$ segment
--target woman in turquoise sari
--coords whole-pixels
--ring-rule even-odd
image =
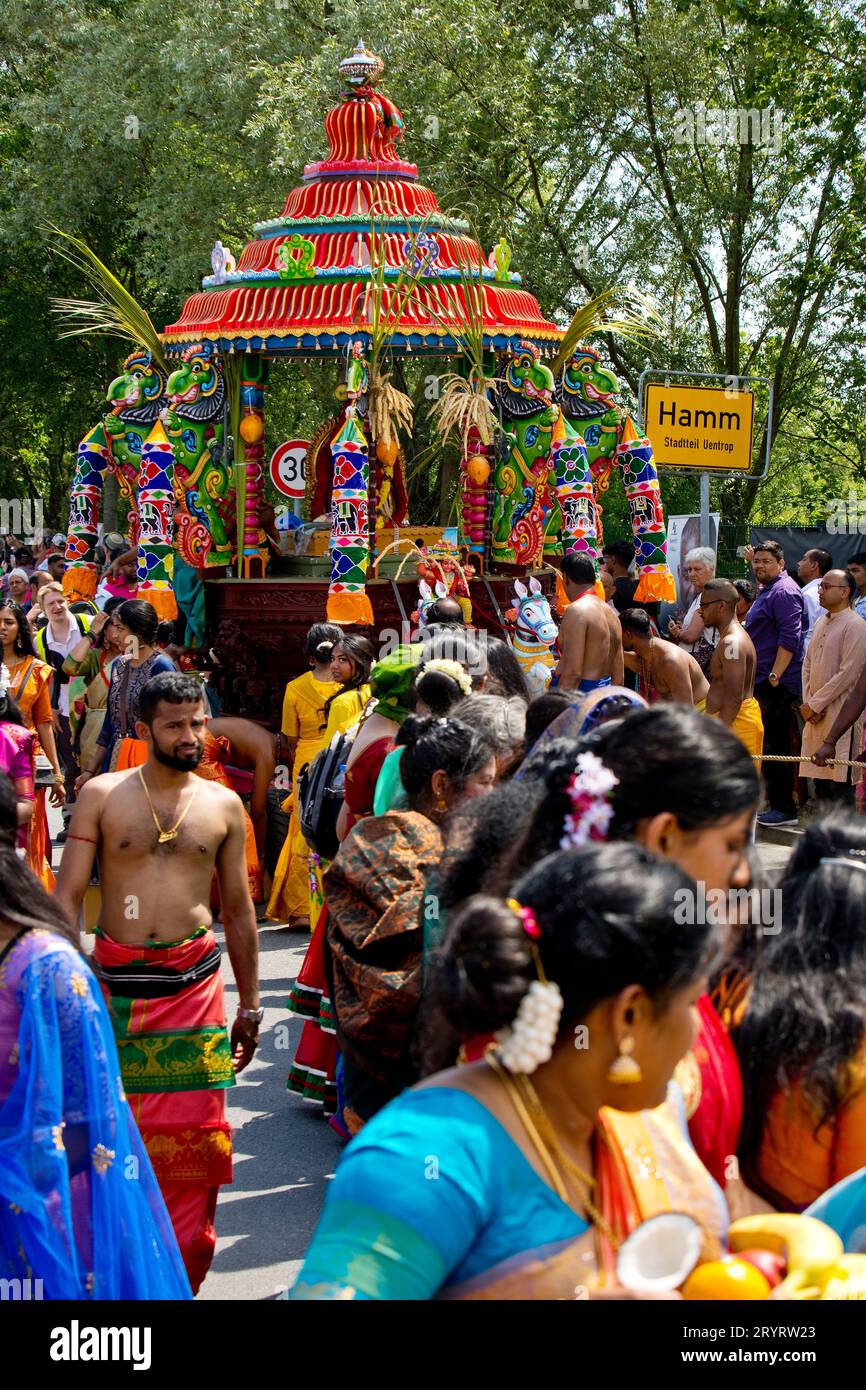
[[[690,1146],[681,1096],[669,1080],[695,1034],[694,1002],[701,991],[709,936],[707,927],[678,924],[677,895],[695,886],[675,866],[657,861],[633,843],[567,848],[525,874],[508,903],[481,896],[469,900],[451,923],[438,964],[436,986],[442,1012],[464,1036],[495,1033],[499,1045],[478,1062],[435,1075],[386,1106],[348,1147],[339,1165],[301,1274],[289,1296],[294,1299],[531,1299],[590,1297],[615,1290],[617,1247],[639,1223],[662,1212],[686,1212],[699,1224],[703,1259],[718,1258],[728,1223],[724,1198]]]

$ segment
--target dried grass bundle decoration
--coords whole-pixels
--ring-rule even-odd
[[[482,445],[489,446],[494,440],[495,418],[487,392],[487,381],[479,388],[477,374],[472,372],[468,379],[456,373],[448,373],[439,378],[442,386],[439,398],[428,414],[435,419],[436,430],[445,438],[454,433],[459,437],[464,453],[468,448],[471,430],[476,429]]]
[[[385,444],[398,443],[397,430],[402,429],[411,434],[414,406],[411,397],[393,384],[390,372],[384,375],[372,373],[368,395],[368,413],[372,439]]]

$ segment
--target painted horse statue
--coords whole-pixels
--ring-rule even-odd
[[[555,395],[565,417],[581,436],[586,447],[591,472],[598,490],[606,492],[614,464],[614,455],[620,436],[622,413],[615,400],[619,387],[618,379],[610,370],[602,368],[599,355],[594,349],[581,344],[572,354],[556,380]]]
[[[210,342],[191,346],[183,352],[180,366],[170,374],[167,385],[168,408],[165,414],[165,424],[175,461],[175,495],[179,504],[175,544],[180,558],[192,568],[219,567],[232,563],[232,546],[226,530],[225,516],[231,504],[231,472],[225,461],[223,415],[226,395],[222,367],[216,350]]]
[[[620,467],[636,549],[636,565],[640,576],[635,598],[639,601],[675,600],[674,583],[667,566],[667,535],[658,477],[649,440],[638,436],[630,417],[622,412],[614,400],[620,384],[613,372],[601,366],[599,354],[592,348],[582,344],[575,349],[562,370],[556,384],[556,397],[570,426],[580,434],[585,444],[593,483],[598,544],[602,543],[602,507],[598,498],[608,490],[614,468]]]
[[[448,596],[446,585],[440,579],[436,582],[434,590],[425,579],[420,579],[419,584],[419,598],[417,607],[410,616],[412,621],[420,631],[427,626],[429,610],[435,602]]]
[[[101,507],[106,473],[114,473],[118,480],[121,496],[129,502],[128,528],[130,544],[135,547],[139,541],[139,484],[146,441],[157,424],[166,402],[167,375],[148,349],[138,348],[126,357],[121,374],[110,383],[107,394],[109,409],[103,418],[79,444],[71,490],[66,552],[68,567],[64,580],[64,589],[70,600],[92,599],[100,580],[96,558]]]
[[[544,692],[549,684],[556,659],[552,649],[558,634],[557,626],[553,619],[549,603],[542,591],[541,583],[534,577],[529,578],[529,587],[515,579],[514,590],[517,606],[508,612],[515,625],[513,644],[514,652],[529,687],[532,698]]]

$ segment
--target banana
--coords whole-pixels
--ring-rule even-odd
[[[752,1248],[764,1248],[785,1256],[787,1260],[787,1278],[772,1291],[775,1299],[797,1298],[801,1299],[820,1298],[825,1282],[824,1275],[840,1264],[844,1250],[843,1242],[836,1232],[816,1218],[790,1213],[762,1213],[736,1220],[729,1228],[729,1247],[734,1252]]]
[[[820,1297],[826,1301],[839,1301],[866,1300],[866,1254],[853,1253],[841,1255],[832,1266],[824,1272],[820,1285],[821,1290]]]

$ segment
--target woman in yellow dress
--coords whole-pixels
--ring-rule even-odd
[[[324,706],[342,690],[342,681],[332,678],[331,662],[335,644],[342,639],[342,630],[333,623],[316,623],[310,629],[305,640],[305,651],[311,669],[285,686],[281,729],[292,764],[292,793],[283,804],[283,809],[292,813],[289,828],[276,868],[266,915],[271,919],[288,923],[291,928],[309,928],[310,881],[309,876],[309,849],[300,829],[300,818],[295,793],[302,768],[312,761],[325,744],[327,722]]]

